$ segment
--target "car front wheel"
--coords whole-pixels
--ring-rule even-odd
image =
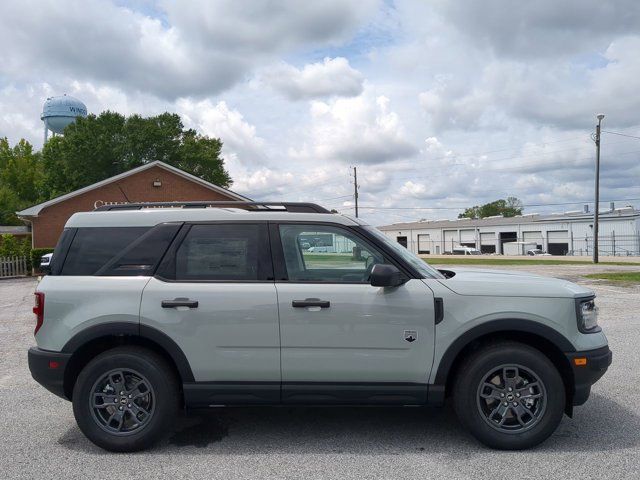
[[[459,370],[454,386],[454,407],[461,422],[479,441],[492,448],[514,450],[532,447],[547,439],[555,430],[562,419],[565,403],[565,391],[563,381],[553,363],[541,352],[527,345],[514,342],[501,342],[478,350],[468,357]]]
[[[179,392],[176,378],[172,369],[163,358],[151,351],[137,347],[118,347],[100,354],[82,370],[75,384],[73,394],[73,409],[77,424],[86,437],[95,444],[107,450],[125,452],[141,450],[150,446],[158,440],[171,426],[179,405]]]

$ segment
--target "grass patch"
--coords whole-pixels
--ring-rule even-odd
[[[629,282],[640,283],[640,271],[638,272],[619,272],[601,273],[589,274],[585,275],[586,278],[597,279],[619,282]]]
[[[592,261],[576,261],[557,259],[523,259],[487,258],[474,258],[456,257],[452,256],[451,258],[444,258],[422,259],[431,265],[593,265]],[[621,266],[640,266],[640,263],[634,262],[599,262],[598,265]]]

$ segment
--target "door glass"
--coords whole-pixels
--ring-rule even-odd
[[[264,278],[264,268],[261,251],[266,243],[266,239],[263,235],[263,226],[259,225],[196,225],[192,226],[176,253],[175,260],[175,278],[179,280],[210,280],[254,281]]]
[[[372,269],[375,264],[384,263],[384,259],[381,253],[350,232],[337,227],[310,225],[280,225],[280,232],[289,281],[302,282],[367,283]]]

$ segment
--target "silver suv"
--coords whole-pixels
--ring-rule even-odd
[[[593,291],[566,281],[519,273],[460,269],[438,271],[372,227],[312,204],[208,202],[202,203],[113,205],[71,216],[55,250],[50,273],[41,280],[35,293],[36,347],[29,349],[29,364],[33,377],[50,391],[71,401],[79,428],[94,443],[111,451],[133,451],[148,447],[168,429],[180,408],[228,405],[442,405],[450,396],[461,423],[479,440],[492,448],[521,449],[538,444],[554,432],[562,417],[587,400],[591,385],[602,376],[612,361],[606,337],[598,325]]]

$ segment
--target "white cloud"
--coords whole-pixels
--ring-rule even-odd
[[[38,2],[34,0],[4,3],[0,23],[0,43],[11,48],[0,49],[0,62],[3,66],[3,75],[28,80],[36,76],[53,82],[53,77],[104,82],[124,89],[150,93],[168,99],[217,93],[240,81],[257,66],[273,60],[275,56],[288,49],[329,45],[348,39],[366,19],[376,11],[377,0],[328,1],[305,3],[294,0],[280,1],[276,7],[268,0],[254,1],[250,4],[228,0],[190,2],[188,7],[179,2],[163,2],[157,18],[102,0],[68,0],[64,2]]]
[[[270,69],[264,74],[264,81],[277,91],[292,100],[306,99],[330,96],[357,96],[363,91],[363,77],[361,73],[351,67],[347,59],[342,57],[332,59],[327,57],[321,62],[305,65],[302,71],[288,64],[284,63]]]
[[[390,100],[382,95],[376,95],[372,87],[367,87],[361,95],[351,98],[340,98],[327,102],[313,101],[310,108],[311,124],[307,141],[303,147],[294,152],[295,157],[313,159],[320,161],[326,160],[351,164],[374,164],[393,161],[412,156],[418,151],[407,137],[398,114],[390,109]]]
[[[264,140],[257,135],[255,126],[248,123],[240,112],[229,108],[225,102],[221,101],[215,104],[209,100],[196,102],[182,98],[176,104],[177,111],[183,118],[185,124],[208,136],[223,139],[223,155],[226,161],[242,164],[244,166],[255,166],[265,162]]]
[[[640,28],[640,6],[636,0],[617,0],[613,2],[603,2],[599,0],[542,0],[520,3],[516,9],[510,0],[486,0],[482,2],[461,2],[442,0],[437,0],[433,3],[449,22],[469,37],[469,42],[486,45],[498,54],[520,59],[540,57],[555,57],[606,48],[612,36],[623,36],[627,34],[636,34]]]

